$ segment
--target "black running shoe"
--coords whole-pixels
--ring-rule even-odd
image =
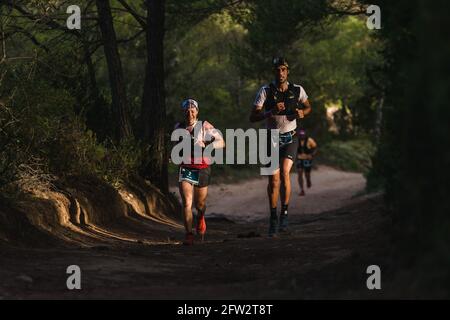
[[[275,217],[270,217],[269,226],[269,231],[268,233],[269,237],[275,237],[277,234],[277,230],[278,220],[277,216],[273,216]]]
[[[281,214],[280,217],[280,223],[279,232],[286,232],[288,228],[288,215],[286,214]]]

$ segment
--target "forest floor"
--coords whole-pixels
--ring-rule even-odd
[[[202,299],[356,299],[388,298],[392,267],[389,261],[390,241],[390,221],[383,205],[381,194],[364,194],[365,179],[361,174],[338,171],[330,167],[321,166],[313,173],[313,186],[304,197],[298,196],[297,176],[292,174],[292,194],[290,208],[290,232],[275,238],[267,237],[267,211],[266,178],[258,178],[236,184],[211,186],[207,212],[208,229],[205,241],[188,247],[182,245],[183,228],[166,229],[157,236],[146,234],[145,223],[140,230],[135,228],[135,236],[142,240],[133,242],[126,241],[84,248],[78,247],[30,248],[5,246],[0,247],[0,299]],[[368,265],[379,265],[383,275],[383,290],[368,290],[366,285]],[[81,269],[82,290],[68,290],[66,286],[67,275],[66,270],[69,265],[78,265]]]

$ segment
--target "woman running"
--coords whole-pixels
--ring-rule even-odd
[[[298,171],[298,181],[300,189],[300,197],[305,195],[303,178],[303,174],[305,175],[308,189],[312,187],[311,178],[311,171],[314,157],[317,153],[317,144],[311,137],[307,136],[306,132],[303,128],[298,131],[299,142],[297,152],[297,162],[296,166]]]
[[[224,148],[225,144],[222,136],[219,131],[215,129],[211,123],[198,120],[199,107],[198,102],[193,99],[186,99],[181,104],[184,115],[184,121],[176,124],[175,129],[186,129],[189,133],[191,137],[191,154],[190,161],[184,162],[179,166],[179,189],[182,201],[183,209],[184,222],[186,234],[183,244],[188,245],[193,245],[194,237],[192,230],[193,219],[192,208],[193,202],[197,211],[197,221],[196,230],[197,234],[201,236],[202,242],[206,231],[206,224],[205,220],[206,202],[208,187],[210,180],[211,170],[210,165],[212,160],[202,154],[207,145],[212,143],[214,148]],[[199,155],[194,152],[200,147],[202,152]],[[194,145],[198,147],[194,149]]]

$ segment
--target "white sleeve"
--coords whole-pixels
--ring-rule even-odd
[[[307,96],[306,92],[302,86],[300,86],[300,89],[299,102],[304,103],[308,98],[308,94]]]
[[[256,96],[254,103],[255,106],[262,107],[266,99],[266,89],[265,91],[264,87],[261,87],[259,91]]]

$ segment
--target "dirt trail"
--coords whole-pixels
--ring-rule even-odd
[[[267,238],[267,203],[265,192],[266,179],[258,179],[234,185],[217,185],[211,187],[209,202],[208,232],[206,241],[190,247],[179,245],[184,233],[181,227],[161,226],[167,238],[161,239],[158,244],[147,240],[156,237],[146,229],[146,222],[134,229],[138,242],[127,241],[87,248],[47,248],[39,249],[0,247],[0,299],[31,298],[51,299],[56,298],[78,299],[82,298],[207,299],[281,299],[318,298],[379,298],[381,293],[366,290],[366,267],[374,263],[384,267],[388,228],[380,195],[353,196],[363,191],[364,179],[360,174],[342,172],[326,167],[320,167],[313,175],[313,188],[308,190],[306,198],[297,196],[298,186],[294,183],[290,215],[290,232],[275,239]],[[82,290],[69,291],[66,287],[66,267],[75,264],[81,267],[82,273]],[[389,277],[385,271],[384,279]]]
[[[293,173],[291,175],[292,194],[289,208],[289,212],[293,214],[310,214],[328,211],[342,207],[351,202],[353,196],[357,195],[363,191],[365,187],[365,180],[362,174],[358,173],[343,172],[326,166],[321,166],[316,170],[312,171],[312,181],[313,185],[311,189],[305,189],[306,193],[305,197],[298,196],[299,190],[299,186],[297,180],[297,174]],[[263,177],[239,184],[229,185],[214,185],[210,187],[208,202],[208,214],[224,216],[234,220],[244,220],[249,222],[266,218],[268,214],[268,201],[266,192],[267,178]]]

